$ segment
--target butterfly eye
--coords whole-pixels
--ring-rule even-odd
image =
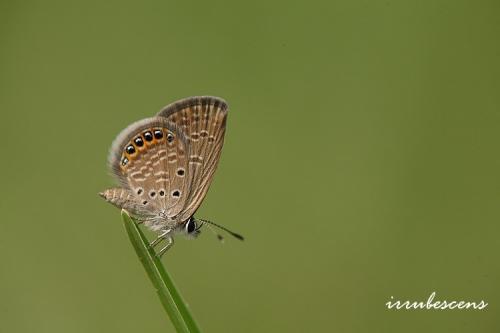
[[[189,234],[193,233],[196,229],[196,223],[194,219],[192,218],[191,218],[186,222],[185,227],[185,229],[188,234]]]

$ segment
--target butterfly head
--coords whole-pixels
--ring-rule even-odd
[[[201,232],[200,228],[201,228],[202,224],[197,223],[197,220],[193,217],[195,216],[192,216],[182,224],[181,223],[182,231],[186,237],[194,239],[194,238],[198,237]]]

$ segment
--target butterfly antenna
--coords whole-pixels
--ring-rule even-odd
[[[224,237],[215,231],[210,224],[207,223],[207,226],[212,233],[216,236],[218,240],[222,242],[224,241]],[[201,222],[201,225],[197,228],[200,229],[205,223],[205,221],[197,220]]]
[[[211,225],[216,227],[220,229],[225,231],[234,237],[238,239],[243,241],[244,239],[244,237],[243,236],[228,229],[227,228],[210,221],[201,219],[198,221],[201,221],[203,223],[207,223],[207,227]],[[219,240],[222,240],[223,238],[222,236],[216,233],[217,236]]]

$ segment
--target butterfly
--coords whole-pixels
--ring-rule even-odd
[[[156,240],[151,243],[153,247],[165,240],[168,244],[157,253],[160,257],[174,244],[173,235],[184,234],[193,238],[199,235],[201,226],[205,224],[215,226],[242,240],[242,236],[208,220],[198,219],[194,217],[207,193],[219,161],[224,141],[228,109],[228,105],[223,99],[210,96],[199,96],[183,99],[168,105],[153,117],[144,119],[131,124],[118,135],[112,144],[108,159],[109,168],[119,183],[119,187],[110,188],[98,194],[108,202],[117,207],[125,210],[138,221],[159,234]],[[222,236],[216,235],[222,241]]]

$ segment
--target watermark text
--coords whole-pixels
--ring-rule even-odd
[[[478,302],[474,301],[464,301],[462,300],[458,301],[454,300],[450,301],[446,300],[435,300],[436,296],[436,292],[432,292],[426,301],[411,301],[407,300],[405,301],[395,300],[393,296],[390,296],[390,300],[385,304],[388,309],[401,310],[415,310],[419,309],[432,310],[445,310],[447,309],[452,310],[456,309],[461,310],[467,309],[476,310],[481,310],[485,309],[489,304],[482,300]]]

